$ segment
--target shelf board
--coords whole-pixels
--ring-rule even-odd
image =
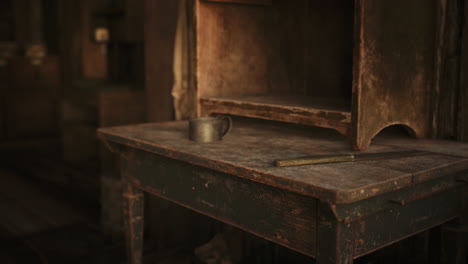
[[[272,4],[272,0],[205,0],[205,2],[225,3],[237,4],[241,4],[258,5],[270,5]]]
[[[305,96],[240,96],[238,97],[204,97],[200,98],[201,115],[207,115],[215,113],[222,114],[227,114],[287,122],[330,128],[335,129],[344,135],[348,135],[351,122],[351,103],[344,100],[340,100],[327,98],[320,98]]]

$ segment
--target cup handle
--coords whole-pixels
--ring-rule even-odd
[[[225,124],[224,129],[222,133],[222,137],[223,137],[228,133],[230,132],[232,128],[232,124],[233,122],[231,117],[226,115],[223,115],[222,118],[226,125]]]

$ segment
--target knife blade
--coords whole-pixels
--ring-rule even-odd
[[[278,159],[273,162],[276,167],[287,167],[294,166],[313,165],[333,163],[349,162],[360,161],[375,160],[382,159],[392,159],[406,157],[426,155],[430,152],[410,150],[408,151],[382,152],[378,153],[349,153],[329,155],[320,155],[299,157],[287,159]]]

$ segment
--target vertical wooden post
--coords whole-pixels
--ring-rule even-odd
[[[458,140],[468,142],[468,21],[465,20],[468,16],[468,4],[465,3],[463,12],[465,18],[464,23],[462,26],[461,52],[460,81],[460,93],[458,105],[459,106],[458,119]]]
[[[463,52],[461,39],[460,39],[463,29],[462,24],[463,18],[462,1],[456,0],[438,0],[438,31],[436,49],[434,83],[431,95],[431,104],[432,118],[431,136],[435,138],[455,138],[459,130],[457,123],[460,113],[458,104],[462,94],[460,90],[461,78],[461,65],[463,62],[461,57]]]
[[[465,184],[464,189],[461,193],[462,205],[462,213],[459,218],[452,222],[442,226],[442,233],[441,235],[442,239],[441,244],[442,242],[442,259],[441,264],[466,264],[468,260],[468,184]]]
[[[43,17],[43,4],[42,0],[16,0],[13,1],[15,16],[15,42],[21,47],[28,47],[31,45],[40,45],[44,44]]]
[[[42,0],[32,0],[30,3],[31,7],[30,12],[31,20],[30,18],[31,36],[31,44],[43,44],[44,40],[43,31],[43,11],[42,7],[43,5]]]
[[[337,220],[328,204],[322,202],[318,202],[318,219],[317,242],[316,259],[318,264],[353,264],[354,258],[354,223],[344,223]]]
[[[131,184],[125,180],[123,180],[123,213],[127,245],[127,251],[128,263],[133,264],[142,264],[144,233],[144,195],[142,191],[136,188]]]

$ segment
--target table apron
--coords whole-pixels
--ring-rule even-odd
[[[462,185],[412,202],[407,204],[390,208],[368,216],[355,222],[355,248],[354,253],[355,257],[359,257],[413,235],[436,226],[444,223],[461,215],[463,211],[463,200],[462,196],[464,189]]]
[[[127,149],[121,159],[121,174],[124,179],[143,191],[173,202],[251,233],[309,256],[316,257],[318,252],[332,252],[338,256],[342,253],[359,257],[410,236],[448,221],[460,215],[463,211],[463,194],[466,189],[463,184],[454,184],[457,175],[414,187],[370,199],[346,205],[335,205],[322,202],[315,198],[245,179],[240,177],[137,149]],[[390,202],[389,198],[415,197],[413,193],[424,193],[420,198],[398,205]],[[325,233],[327,239],[322,238]]]
[[[316,255],[317,199],[259,183],[235,176],[219,172],[195,165],[139,150],[131,150],[131,153],[126,153],[121,160],[121,174],[125,180],[148,193],[161,197],[193,210],[237,227],[261,237],[312,257]]]

